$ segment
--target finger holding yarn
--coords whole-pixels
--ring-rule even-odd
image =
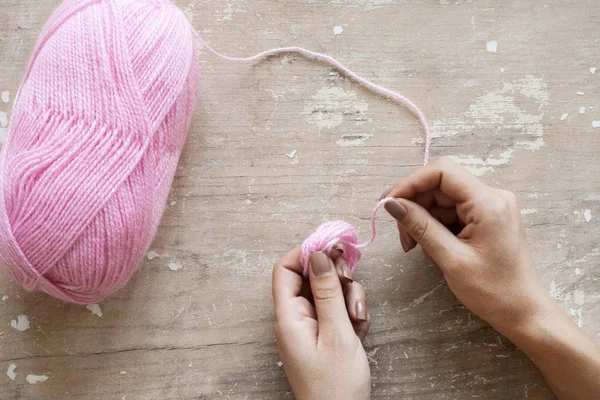
[[[354,226],[347,222],[342,220],[334,221],[329,221],[322,224],[303,242],[300,261],[303,268],[303,275],[307,278],[310,259],[312,254],[320,251],[328,255],[336,245],[341,246],[343,251],[342,256],[346,261],[350,270],[354,272],[361,257],[361,249],[367,246],[373,242],[376,236],[375,218],[377,213],[382,206],[389,201],[394,201],[393,197],[387,197],[379,201],[372,212],[370,220],[371,224],[371,236],[369,240],[361,244],[358,234]]]
[[[301,263],[303,267],[303,273],[305,277],[308,276],[308,271],[310,258],[313,253],[321,251],[326,254],[330,253],[334,246],[341,245],[343,252],[342,256],[346,261],[350,270],[354,271],[361,255],[361,253],[358,247],[359,243],[359,238],[355,228],[350,223],[340,220],[338,221],[330,221],[322,224],[303,242],[301,254]]]

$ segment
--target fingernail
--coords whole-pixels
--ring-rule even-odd
[[[332,250],[337,250],[342,254],[344,253],[344,249],[343,245],[339,244],[337,244],[333,246]]]
[[[339,245],[335,245],[329,253],[329,257],[334,261],[338,259],[342,254],[343,256],[343,247],[342,247]]]
[[[317,252],[312,254],[310,261],[311,267],[314,275],[318,276],[325,275],[331,272],[332,267],[332,263],[328,257],[324,253],[320,252]]]
[[[387,189],[387,190],[383,192],[379,198],[379,202],[380,201],[386,197],[387,197],[388,193],[392,190],[391,189]]]
[[[341,278],[343,283],[352,283],[353,281],[353,274],[350,270],[345,260],[343,260],[339,262],[339,266],[341,274]]]
[[[360,321],[367,321],[367,312],[366,305],[364,300],[357,300],[356,303],[356,311],[357,319]]]
[[[408,246],[408,244],[405,237],[404,233],[401,230],[399,233],[401,245],[405,253],[407,253],[409,249]]]
[[[385,203],[384,207],[389,214],[396,219],[396,220],[401,221],[406,217],[407,213],[407,211],[405,207],[399,202],[395,200],[391,201],[389,201]]]

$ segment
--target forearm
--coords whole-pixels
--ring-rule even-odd
[[[541,303],[539,312],[532,319],[520,326],[497,329],[523,351],[538,367],[556,396],[560,399],[578,399],[583,400],[600,398],[600,346],[584,333],[561,307],[548,296]]]

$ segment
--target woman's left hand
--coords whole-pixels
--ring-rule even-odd
[[[340,250],[333,250],[330,256],[320,252],[313,254],[310,261],[309,280],[303,279],[300,261],[300,247],[288,252],[275,266],[273,273],[273,295],[275,310],[275,328],[278,347],[285,371],[297,400],[344,399],[362,400],[370,398],[371,381],[369,364],[361,342],[367,334],[372,319],[367,309],[366,296],[363,286],[354,282]]]

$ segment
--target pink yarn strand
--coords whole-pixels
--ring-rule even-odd
[[[324,54],[315,52],[299,47],[286,47],[270,49],[249,57],[232,57],[219,53],[208,44],[192,27],[192,31],[197,39],[210,53],[223,60],[237,62],[250,62],[259,60],[270,56],[288,53],[298,54],[308,59],[324,63],[332,66],[349,78],[374,93],[397,102],[406,107],[417,117],[425,133],[425,143],[423,164],[428,165],[430,158],[430,150],[432,138],[430,128],[423,112],[409,99],[401,94],[371,82],[351,70],[332,57]],[[337,245],[343,246],[343,256],[346,260],[350,269],[354,271],[361,255],[361,250],[372,243],[376,236],[376,226],[375,221],[377,213],[382,206],[394,198],[388,197],[379,201],[372,212],[370,220],[371,224],[371,238],[363,243],[359,243],[359,238],[355,228],[350,224],[344,221],[331,221],[323,224],[305,240],[302,246],[301,259],[304,275],[308,276],[310,257],[314,252],[320,251],[328,253]]]
[[[371,226],[371,235],[370,239],[363,243],[355,246],[356,248],[361,249],[371,244],[375,240],[376,234],[376,222],[375,224],[376,215],[380,208],[385,205],[388,201],[394,200],[394,197],[387,197],[379,201],[372,212],[370,220]]]
[[[299,47],[284,47],[267,50],[250,57],[232,57],[221,54],[215,50],[192,28],[192,31],[200,43],[211,53],[217,57],[227,61],[240,62],[250,62],[275,55],[290,53],[298,54],[308,59],[318,61],[333,66],[345,75],[369,90],[385,98],[391,99],[405,106],[416,115],[425,133],[424,166],[428,163],[430,159],[431,133],[430,128],[423,112],[408,98],[396,92],[379,85],[375,84],[352,71],[334,58],[324,54],[315,52]]]

